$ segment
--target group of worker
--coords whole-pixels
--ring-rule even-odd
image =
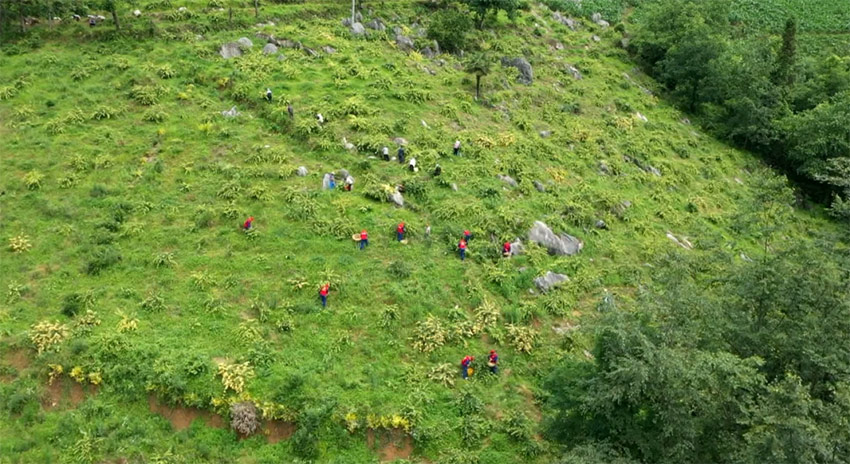
[[[476,357],[468,355],[461,360],[461,369],[462,377],[465,381],[474,372],[471,366]],[[495,350],[490,350],[487,366],[492,374],[498,374],[498,367],[499,357]]]

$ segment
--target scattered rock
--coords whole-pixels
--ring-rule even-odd
[[[501,175],[501,174],[497,177],[501,180],[512,187],[517,187],[518,185],[515,179],[507,175]]]
[[[581,80],[583,77],[580,71],[574,66],[570,64],[566,64],[565,67],[566,72],[567,72],[576,80]]]
[[[600,174],[605,175],[610,175],[611,173],[610,169],[606,162],[604,161],[600,161],[598,166]]]
[[[586,349],[583,350],[583,355],[588,359],[592,360],[595,358],[593,354],[589,351]]]
[[[311,57],[318,57],[319,55],[319,53],[312,49],[308,47],[304,47],[302,50],[306,53],[305,54]]]
[[[284,61],[286,59],[285,55],[281,54],[279,54],[277,58],[278,61]]]
[[[517,77],[517,81],[526,85],[531,85],[533,81],[533,70],[531,65],[525,58],[519,57],[514,58],[502,57],[501,62],[502,66],[506,67],[508,66],[517,68],[521,74]]]
[[[404,206],[404,200],[402,195],[399,191],[397,187],[396,189],[393,193],[389,194],[389,200],[399,206]]]
[[[133,15],[136,17],[140,17],[141,15],[141,11],[137,9],[133,11]]]
[[[405,146],[408,144],[407,140],[401,137],[397,137],[393,139],[393,141],[394,143],[400,146]]]
[[[594,23],[604,28],[610,26],[609,22],[604,20],[602,17],[601,13],[598,13],[598,12],[593,14],[591,18]]]
[[[536,190],[537,190],[540,192],[545,192],[546,190],[545,186],[540,182],[534,179],[533,184]]]
[[[678,238],[673,234],[667,230],[666,237],[678,245],[685,249],[689,250],[693,249],[693,245],[684,237]]]
[[[337,52],[338,51],[334,48],[330,46],[326,45],[321,48],[323,52],[324,52],[328,54],[333,54]]]
[[[279,46],[285,48],[291,48],[298,49],[302,48],[302,44],[298,41],[294,41],[289,39],[285,39],[283,40],[279,40],[274,43]]]
[[[377,31],[383,31],[387,30],[385,25],[380,18],[376,18],[365,24],[366,25],[364,26]]]
[[[518,238],[513,242],[511,244],[511,255],[519,255],[524,254],[525,250],[524,246],[520,239]],[[520,268],[520,272],[524,272],[524,268]]]
[[[432,48],[436,54],[440,54],[441,52],[441,50],[439,44],[437,40],[433,40]]]
[[[348,27],[352,24],[350,16],[342,19],[342,24],[344,27]]]
[[[344,169],[340,169],[336,172],[338,173],[340,178],[343,179],[344,179],[350,176],[350,174],[347,170],[343,168]]]
[[[734,181],[737,183],[741,185],[744,185],[744,183],[740,178],[736,177],[735,176]]]
[[[423,120],[421,120],[421,123],[424,128],[428,128],[429,127],[427,123]]]
[[[451,189],[456,192],[458,191],[458,187],[456,183],[452,183],[451,185]]]
[[[307,168],[303,166],[299,166],[296,171],[296,175],[300,177],[304,177],[307,176],[308,172]]]
[[[552,18],[575,32],[578,23],[573,19],[562,15],[561,13],[556,11],[552,14]]]
[[[415,46],[414,42],[410,38],[400,34],[395,37],[396,44],[400,50],[404,51],[408,51],[413,50]]]
[[[274,54],[278,52],[278,48],[275,44],[269,43],[268,43],[263,47],[262,52],[265,55],[269,55]]]
[[[619,42],[619,46],[624,49],[626,49],[628,48],[630,43],[630,39],[628,38],[622,38]]]
[[[592,35],[591,40],[595,42],[600,42],[601,40],[601,38],[597,35]]]
[[[244,49],[248,49],[253,47],[253,42],[249,39],[246,37],[241,37],[241,38],[237,40],[238,45],[244,50]]]
[[[562,274],[554,273],[548,270],[545,275],[534,279],[534,283],[541,292],[545,293],[554,288],[569,280],[568,276]]]
[[[691,124],[691,120],[690,122],[689,118],[682,118],[680,121],[682,124],[689,125]]]
[[[358,10],[355,14],[355,22],[358,23],[362,23],[363,19],[362,13],[359,11]]]
[[[565,48],[563,44],[559,41],[555,41],[551,43],[550,44],[553,50],[559,51],[564,49]]]
[[[740,253],[740,258],[746,262],[752,263],[753,261],[753,260],[743,253]]]
[[[534,242],[542,246],[546,247],[550,254],[563,255],[576,255],[583,247],[583,243],[577,238],[564,233],[557,235],[544,223],[540,221],[536,221],[529,232],[529,239]]]
[[[553,326],[552,329],[556,334],[561,336],[566,335],[571,332],[578,330],[582,326],[578,325],[572,325],[565,322],[565,326]]]
[[[434,57],[436,54],[430,47],[426,47],[420,51],[421,54],[426,57],[430,59]]]
[[[663,175],[662,174],[658,169],[651,165],[647,164],[643,169],[647,172],[657,177],[661,177]]]
[[[644,122],[648,122],[648,118],[646,116],[639,112],[636,112],[634,116],[638,119]]]
[[[540,137],[543,138],[548,138],[550,135],[551,137],[551,131],[547,130],[543,130],[539,132]]]
[[[230,42],[222,45],[219,53],[223,58],[228,59],[241,56],[242,55],[242,51],[238,43],[234,42]]]
[[[361,23],[357,22],[356,22],[351,25],[350,29],[352,33],[356,36],[360,36],[365,35],[366,32],[364,27]]]
[[[221,111],[221,114],[225,117],[236,117],[242,114],[238,112],[236,106],[234,106],[229,110],[225,111]]]
[[[344,149],[349,150],[354,150],[355,146],[344,137],[343,138],[343,145]]]
[[[595,226],[597,229],[606,230],[608,229],[608,227],[607,223],[603,220],[602,221],[601,219],[596,221]]]
[[[180,12],[184,12],[188,10],[187,7],[179,7],[177,11]]]

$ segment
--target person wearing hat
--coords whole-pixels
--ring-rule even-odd
[[[474,361],[474,357],[468,355],[463,358],[461,363],[462,373],[462,377],[464,380],[468,380],[470,366],[472,361]]]
[[[250,230],[252,228],[252,224],[254,220],[254,217],[252,216],[245,221],[243,225],[243,229],[246,231]]]
[[[270,103],[273,101],[273,97],[272,90],[269,88],[267,88],[265,95],[266,101]]]
[[[397,229],[397,240],[400,242],[404,240],[404,236],[406,232],[406,227],[404,222],[402,222],[398,224]]]
[[[498,374],[498,363],[499,357],[495,350],[490,350],[488,361],[488,366],[492,374]]]
[[[367,230],[363,229],[360,234],[360,250],[364,250],[367,245],[368,247],[368,237]]]
[[[326,283],[326,284],[322,286],[319,292],[319,293],[322,303],[323,308],[326,307],[328,292],[329,294],[329,283]]]
[[[461,260],[464,261],[467,247],[467,242],[465,239],[461,239],[458,245],[459,252]]]

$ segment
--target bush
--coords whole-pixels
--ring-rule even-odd
[[[255,432],[259,425],[259,419],[257,410],[253,402],[247,401],[232,404],[230,409],[231,419],[231,427],[239,433],[246,436]]]
[[[90,275],[97,275],[104,270],[118,263],[122,258],[120,253],[115,248],[109,247],[105,247],[99,249],[92,254],[85,266],[85,272]]]
[[[428,38],[436,40],[442,49],[449,52],[454,52],[464,48],[466,44],[468,31],[473,27],[472,20],[469,14],[454,8],[440,10],[432,18],[428,28],[427,34]]]

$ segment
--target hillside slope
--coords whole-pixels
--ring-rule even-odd
[[[8,46],[0,59],[0,82],[10,83],[0,95],[0,149],[2,202],[0,284],[8,293],[1,309],[4,392],[14,397],[0,415],[0,462],[55,461],[61,455],[88,462],[131,460],[170,462],[276,462],[297,457],[349,463],[404,457],[423,462],[548,462],[553,455],[539,435],[539,381],[561,356],[589,356],[587,336],[575,327],[592,327],[596,307],[604,299],[627,300],[652,274],[652,262],[675,248],[691,254],[724,252],[741,260],[764,246],[746,221],[787,188],[755,158],[710,139],[654,93],[654,87],[615,45],[617,33],[585,23],[574,32],[537,7],[488,35],[488,46],[497,57],[525,57],[533,67],[533,84],[518,83],[516,68],[498,65],[483,79],[482,102],[474,101],[474,81],[455,56],[401,51],[390,31],[397,26],[421,48],[431,43],[419,35],[428,12],[400,2],[377,8],[363,20],[384,17],[388,31],[357,39],[341,22],[347,9],[325,4],[263,6],[261,26],[228,27],[228,12],[202,4],[176,2],[145,7],[139,19],[125,13],[125,26],[136,32],[115,39],[105,23],[93,28],[78,22],[33,31],[41,41]],[[195,424],[178,433],[151,411],[177,404],[228,415],[231,403],[249,400],[257,403],[285,439],[271,444],[260,435],[240,441],[233,431]],[[580,239],[584,247],[576,256],[552,256],[526,239],[535,220]],[[834,236],[836,228],[818,209],[794,211],[786,240]],[[61,370],[54,384],[75,392],[70,374],[98,389],[84,400],[52,407],[48,373]],[[397,136],[407,140],[407,158],[417,158],[419,173],[377,157],[383,145],[395,154]],[[321,190],[323,173],[347,169],[355,179],[353,192]],[[532,281],[548,271],[566,274],[570,282],[543,295]],[[219,48],[244,36],[254,42],[241,58],[222,59]],[[260,33],[303,44],[265,56]],[[521,238],[527,253],[508,260],[498,257],[503,241]],[[503,369],[498,377],[483,375],[487,351],[498,349]],[[457,363],[467,354],[477,356],[476,375],[461,382]],[[454,248],[465,228],[475,234],[463,263]],[[404,186],[404,207],[386,201],[386,189]],[[370,246],[361,252],[350,237],[365,228],[370,232]],[[316,293],[323,282],[332,283],[328,307],[322,310]],[[234,11],[236,24],[255,23],[249,8]],[[408,244],[395,242],[395,226],[408,224]],[[55,334],[37,354],[33,334]],[[238,229],[248,215],[256,218],[251,234]],[[32,246],[19,253],[10,247],[20,237]],[[462,141],[462,157],[450,153],[455,138]],[[274,91],[274,103],[262,101],[266,87]],[[234,106],[240,114],[231,118],[220,114]],[[291,102],[296,118],[290,123],[286,108]]]

